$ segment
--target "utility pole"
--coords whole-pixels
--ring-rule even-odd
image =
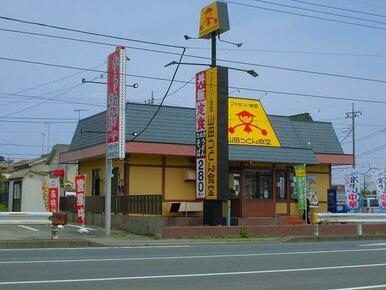
[[[46,154],[45,153],[45,136],[46,134],[45,133],[41,133],[42,137],[43,137],[42,150],[42,155]]]
[[[353,162],[353,166],[354,170],[356,166],[356,160],[355,162],[356,157],[355,149],[355,118],[356,118],[363,114],[359,111],[355,111],[354,104],[353,102],[352,104],[352,110],[351,112],[347,112],[345,118],[347,119],[351,118],[352,124],[352,146]]]
[[[88,109],[74,109],[74,112],[78,112],[78,121],[80,121],[81,117],[81,112],[88,111]]]

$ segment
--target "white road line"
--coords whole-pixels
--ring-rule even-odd
[[[386,288],[386,284],[381,284],[383,285],[375,285],[363,286],[347,288],[343,288],[329,289],[332,290],[352,290],[369,289]]]
[[[327,270],[346,269],[365,268],[376,267],[386,267],[386,263],[382,263],[380,264],[364,264],[356,265],[334,266],[324,267],[302,268],[280,269],[262,270],[250,271],[228,272],[203,273],[181,274],[160,275],[146,276],[137,276],[115,277],[92,278],[86,279],[67,279],[57,280],[15,281],[0,282],[0,286],[3,285],[12,285],[35,284],[43,284],[66,283],[93,282],[111,281],[128,280],[160,279],[181,278],[209,277],[227,276],[250,275],[280,273],[296,272],[317,271]]]
[[[386,243],[373,243],[369,244],[363,244],[359,246],[362,247],[367,247],[370,246],[368,247],[375,246],[386,246]]]
[[[78,250],[96,250],[117,249],[144,249],[165,248],[189,248],[192,246],[190,245],[145,245],[143,246],[116,246],[112,247],[108,246],[96,247],[87,247],[65,248],[31,248],[25,249],[27,248],[15,249],[0,249],[0,252],[23,251],[48,251],[67,250],[71,251]]]
[[[20,227],[33,231],[37,232],[38,231],[40,230],[34,228],[22,225],[17,225]]]
[[[344,250],[317,251],[289,252],[267,253],[258,253],[236,254],[228,254],[206,255],[175,256],[167,256],[145,257],[132,257],[110,258],[81,259],[74,259],[52,260],[33,260],[11,261],[0,261],[0,264],[22,264],[55,263],[63,263],[86,262],[100,262],[123,261],[135,261],[158,260],[163,260],[186,259],[211,259],[222,258],[245,257],[270,256],[291,255],[317,254],[336,253],[364,252],[381,251],[386,251],[386,248],[380,248],[378,249],[366,249]]]
[[[79,229],[80,228],[84,228],[81,226],[76,225],[68,224],[66,226],[78,228]],[[92,228],[84,227],[85,228],[88,230],[94,231],[98,231],[97,230]]]

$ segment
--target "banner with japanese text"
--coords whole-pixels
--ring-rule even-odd
[[[378,203],[379,207],[383,209],[386,209],[386,202],[385,183],[385,178],[384,171],[382,170],[376,169],[373,174],[373,178],[375,182],[377,195]]]
[[[294,166],[295,174],[295,187],[296,193],[298,200],[298,209],[303,211],[306,207],[306,196],[307,188],[306,190],[307,185],[306,180],[306,170],[305,165],[296,165]]]
[[[349,210],[357,210],[361,208],[361,200],[360,189],[359,176],[359,172],[356,170],[352,169],[348,174],[345,174],[345,189],[346,205]]]
[[[59,212],[59,204],[60,186],[60,182],[59,178],[50,178],[48,181],[48,211],[53,212]]]
[[[84,175],[77,175],[79,176],[75,176],[75,183],[76,201],[77,215],[77,219],[78,223],[84,225],[85,221],[85,202],[86,182],[86,176]]]
[[[117,158],[124,159],[125,155],[125,126],[126,82],[126,55],[124,47],[117,47],[115,51],[108,56],[107,98],[106,123],[106,144],[107,142],[106,155],[107,159],[113,159]]]

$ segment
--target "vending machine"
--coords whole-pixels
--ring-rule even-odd
[[[346,206],[344,186],[333,186],[332,188],[328,189],[328,212],[335,213],[344,213],[348,212],[348,210]]]

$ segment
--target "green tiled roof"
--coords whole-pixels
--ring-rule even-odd
[[[269,118],[280,142],[282,147],[278,148],[270,147],[239,146],[233,145],[230,146],[229,154],[230,160],[249,160],[265,162],[302,163],[312,164],[317,162],[314,153],[344,154],[331,123],[325,122],[313,122],[291,121],[289,117],[270,115]],[[147,130],[138,137],[135,141],[149,142],[195,145],[195,108],[190,108],[163,106]],[[79,121],[70,146],[70,151],[88,147],[105,142],[105,134],[101,133],[85,133],[81,134],[81,129],[86,131],[105,132],[105,111]],[[152,105],[131,103],[127,103],[126,110],[126,141],[133,139],[133,133],[141,131],[157,109],[157,105]]]

